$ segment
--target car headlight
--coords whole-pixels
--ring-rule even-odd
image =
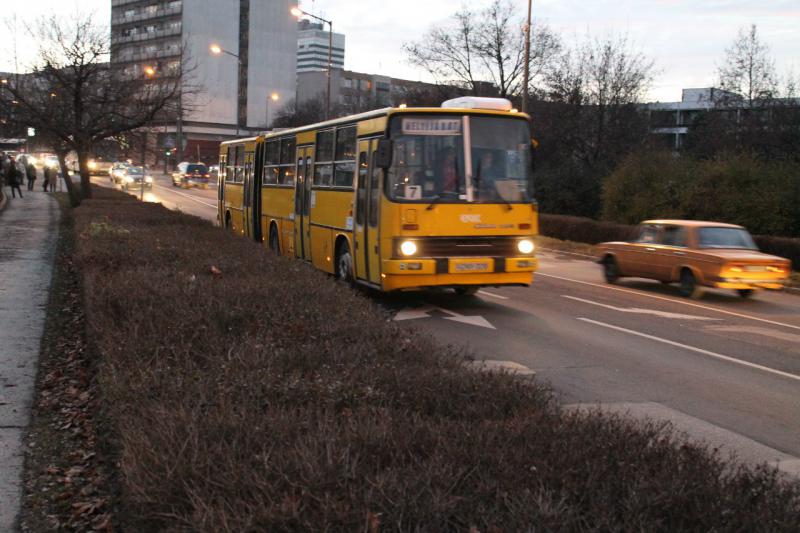
[[[530,254],[534,251],[535,247],[534,243],[530,240],[524,239],[518,242],[517,246],[520,253],[525,254]]]
[[[93,161],[90,161],[88,164],[88,168],[91,170],[95,170],[97,167],[97,163]]]
[[[145,180],[146,183],[152,183],[153,181],[153,180],[152,176],[145,176],[144,180]]]
[[[414,255],[417,251],[417,245],[412,241],[405,241],[401,243],[400,249],[401,253],[406,256],[410,256]]]
[[[124,178],[125,182],[130,183],[131,183],[135,180],[133,178],[129,176],[125,176]]]

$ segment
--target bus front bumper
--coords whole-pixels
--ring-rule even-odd
[[[460,257],[458,258],[390,259],[382,261],[382,279],[383,289],[388,291],[401,289],[431,287],[450,287],[476,285],[485,286],[518,285],[530,285],[533,272],[539,267],[536,257],[520,257],[502,258]]]

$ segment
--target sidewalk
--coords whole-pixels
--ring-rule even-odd
[[[39,355],[53,266],[60,214],[57,202],[46,192],[23,190],[24,198],[11,199],[0,215],[0,532],[16,530],[21,496],[21,477],[24,458],[22,443],[29,421]]]

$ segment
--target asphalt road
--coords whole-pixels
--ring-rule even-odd
[[[486,288],[473,297],[459,297],[449,292],[423,292],[373,296],[377,302],[396,311],[396,320],[430,332],[442,342],[467,348],[477,358],[510,368],[535,371],[538,378],[548,381],[568,408],[605,410],[671,421],[680,431],[749,462],[769,462],[800,476],[800,297],[787,293],[759,292],[751,300],[742,300],[731,291],[708,290],[699,301],[679,298],[676,287],[637,279],[623,280],[615,285],[604,284],[599,266],[579,256],[545,252],[540,255],[541,267],[531,288]],[[216,221],[215,190],[184,190],[173,188],[167,177],[158,177],[152,191],[145,193],[145,201],[156,201],[194,215]]]

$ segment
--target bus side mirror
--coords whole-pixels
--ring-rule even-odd
[[[378,142],[376,158],[376,162],[377,166],[384,169],[388,169],[392,165],[393,149],[393,141],[389,139],[380,139]]]

